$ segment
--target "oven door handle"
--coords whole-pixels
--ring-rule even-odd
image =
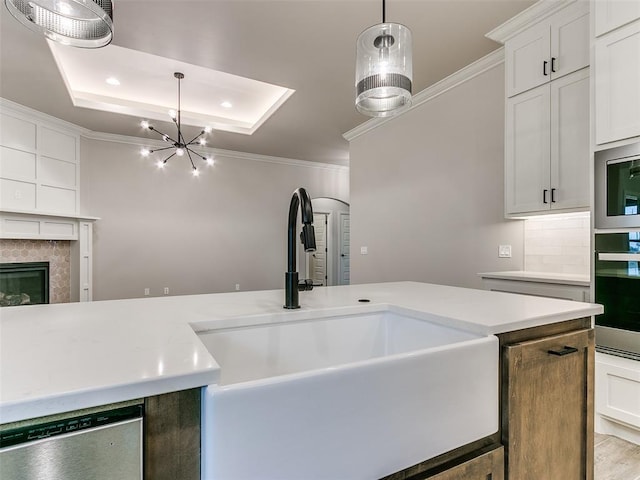
[[[618,261],[623,262],[636,261],[640,261],[640,253],[604,253],[598,252],[598,259],[602,261]]]

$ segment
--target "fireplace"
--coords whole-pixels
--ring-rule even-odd
[[[0,307],[36,304],[45,304],[49,303],[49,262],[21,262],[17,263],[0,263]]]

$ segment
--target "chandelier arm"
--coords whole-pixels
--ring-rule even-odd
[[[205,161],[207,160],[207,158],[196,151],[191,149],[187,147],[186,149],[194,155],[200,158]]]
[[[201,137],[205,132],[204,130],[202,131],[194,137],[193,138],[193,139],[186,143],[184,144],[189,145],[195,144],[195,141]]]
[[[176,143],[178,143],[168,135],[161,132],[154,127],[152,131],[155,132],[159,135],[164,138],[165,137],[170,141],[175,144]]]
[[[149,153],[154,153],[170,149],[175,148],[174,146],[168,146],[170,147],[166,147],[155,149],[150,150]]]
[[[161,163],[166,164],[169,159],[176,155],[175,152],[173,153],[165,159],[165,160]]]
[[[187,154],[191,163],[193,170],[197,170],[196,166],[195,165],[191,156],[192,150],[188,148],[186,148]]]

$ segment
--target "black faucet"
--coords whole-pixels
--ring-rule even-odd
[[[300,308],[298,291],[312,290],[313,286],[312,280],[308,280],[298,281],[298,273],[296,270],[296,253],[295,243],[298,207],[301,206],[303,227],[300,237],[306,252],[315,252],[316,248],[315,237],[313,224],[313,215],[311,199],[304,188],[298,188],[293,193],[290,204],[288,219],[288,267],[285,276],[285,309],[295,309]]]

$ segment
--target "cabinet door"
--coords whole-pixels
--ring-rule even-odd
[[[506,91],[507,97],[510,97],[548,82],[550,78],[550,30],[548,24],[540,24],[526,30],[509,40],[505,44]]]
[[[640,135],[640,20],[596,40],[595,53],[595,105],[596,143],[601,144]]]
[[[551,82],[551,191],[550,200],[552,209],[561,209],[581,207],[588,207],[590,203],[589,180],[590,139],[589,70],[586,68]]]
[[[549,186],[550,172],[550,86],[546,84],[512,98],[507,99],[505,151],[505,210],[508,215],[550,209],[550,190]]]
[[[595,31],[595,35],[599,36],[640,18],[640,2],[637,0],[598,0],[594,2]]]
[[[551,26],[551,56],[550,60],[551,80],[556,79],[585,67],[589,65],[589,47],[590,41],[589,18],[589,7],[587,2],[579,1],[563,10],[552,19]]]
[[[455,467],[449,469],[436,475],[428,477],[428,480],[504,480],[504,448],[501,447],[480,455]]]
[[[593,329],[572,332],[506,346],[503,358],[503,370],[505,381],[503,388],[503,443],[506,447],[506,473],[508,479],[527,480],[554,479],[593,480],[593,393],[594,339]]]

